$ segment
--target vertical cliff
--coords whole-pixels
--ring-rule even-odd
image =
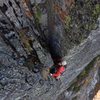
[[[99,70],[100,58],[100,17],[100,0],[0,0],[0,100],[63,100],[70,100],[84,100],[91,100],[97,91],[96,87],[100,81],[99,77],[100,77],[99,73],[100,69]],[[65,70],[61,76],[60,80],[56,80],[49,75],[49,69],[53,64],[53,63],[48,47],[48,40],[52,34],[58,39],[58,43],[55,44],[59,45],[61,42],[62,48],[62,53],[64,56],[63,58],[67,61],[67,65]]]

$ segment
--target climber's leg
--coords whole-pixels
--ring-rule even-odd
[[[49,38],[49,49],[51,54],[52,60],[53,58],[55,65],[57,63],[56,59],[62,59],[61,45],[59,39],[56,35],[51,35]]]

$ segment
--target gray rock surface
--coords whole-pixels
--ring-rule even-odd
[[[87,0],[79,2],[76,0],[72,3],[77,6],[71,6],[71,9],[69,7],[70,3],[67,3],[67,7],[65,6],[66,0],[54,0],[56,1],[47,0],[50,2],[46,2],[46,0],[31,0],[31,5],[32,3],[33,8],[31,9],[29,0],[20,0],[22,1],[16,0],[0,0],[0,100],[57,100],[63,93],[66,94],[66,100],[67,96],[67,88],[70,87],[71,83],[94,58],[100,55],[100,16],[98,19],[97,23],[93,29],[93,27],[99,14],[98,9],[98,5],[88,6],[91,13],[87,14],[87,5],[92,5],[92,1],[88,2]],[[46,66],[52,66],[52,60],[48,48],[44,42],[47,42],[46,38],[44,38],[44,33],[49,39],[48,34],[51,35],[50,32],[56,33],[58,37],[62,37],[62,43],[64,47],[63,51],[65,55],[64,59],[68,62],[65,70],[58,81],[49,76],[45,80],[41,75],[41,71]],[[87,77],[87,80],[91,75],[93,78],[93,85],[91,82],[90,86],[84,87],[87,88],[86,92],[81,86],[80,93],[84,93],[82,96],[81,97],[79,93],[77,96],[77,100],[83,99],[83,98],[84,94],[87,94],[85,98],[87,100],[88,91],[90,92],[92,90],[87,90],[92,86],[93,86],[97,83],[95,82],[99,75],[96,74],[98,69],[93,68],[92,75],[90,71],[90,76]],[[78,14],[82,11],[81,6],[84,6],[84,10],[82,14],[82,22],[80,21],[81,17],[77,18]],[[33,69],[38,68],[35,70],[40,70],[35,72],[28,69],[30,65]],[[42,18],[47,15],[45,24]],[[99,3],[99,0],[96,0],[93,4],[96,2]],[[69,15],[65,15],[65,11],[66,13],[70,14]],[[86,27],[86,23],[88,24],[89,21],[89,25]],[[73,13],[69,13],[70,9]],[[29,62],[29,66],[25,66]],[[85,27],[86,28],[81,28],[81,26]],[[77,11],[73,10],[77,8]],[[92,14],[93,10],[95,14]],[[86,5],[83,4],[85,1]],[[57,3],[57,8],[55,7]],[[76,15],[77,16],[73,16],[73,14]],[[45,6],[43,5],[48,4]],[[66,21],[65,19],[66,16]],[[69,95],[72,96],[74,95]]]
[[[2,62],[0,69],[1,78],[0,82],[1,86],[0,95],[1,100],[23,100],[23,98],[28,98],[29,100],[33,100],[37,99],[42,100],[56,100],[57,96],[63,92],[69,85],[71,81],[75,79],[75,78],[93,58],[100,54],[100,46],[99,48],[100,40],[100,27],[96,30],[92,30],[91,33],[87,39],[83,41],[80,45],[76,47],[69,52],[68,56],[65,57],[65,58],[67,62],[67,67],[60,79],[59,81],[54,81],[50,78],[47,80],[43,80],[39,74],[35,74],[31,72],[26,68],[25,67],[20,65],[15,61],[11,62],[13,61],[6,62],[9,60],[14,60],[8,57],[2,54],[0,54],[1,56],[0,62]],[[5,51],[6,48],[7,50],[7,47],[3,45],[2,49]],[[6,59],[2,59],[2,57],[6,57]],[[99,18],[98,21],[100,21]]]

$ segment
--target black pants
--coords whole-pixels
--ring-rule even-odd
[[[54,60],[57,59],[62,59],[61,45],[60,40],[60,38],[56,35],[54,34],[49,36],[49,42],[48,40],[49,44],[49,48],[51,55],[51,56],[54,61],[54,63],[58,63]]]

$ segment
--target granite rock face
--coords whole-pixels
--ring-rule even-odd
[[[95,94],[98,85],[100,81],[100,56],[99,58],[100,52],[100,11],[100,0],[80,0],[82,1],[76,0],[0,0],[0,100],[68,100],[84,100],[92,100],[92,98]],[[49,74],[49,69],[53,64],[53,63],[48,47],[48,40],[53,33],[59,39],[59,43],[57,43],[57,46],[60,42],[62,46],[62,52],[64,55],[63,59],[67,60],[67,65],[65,70],[61,76],[60,80],[56,80],[52,78]]]

